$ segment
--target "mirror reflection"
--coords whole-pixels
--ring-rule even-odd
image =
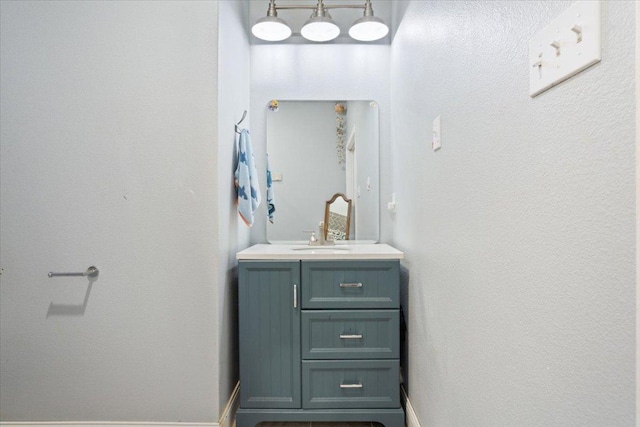
[[[271,243],[296,242],[307,242],[309,235],[304,231],[318,231],[319,224],[324,221],[325,226],[326,203],[337,193],[344,195],[344,200],[352,200],[349,212],[349,229],[344,230],[344,236],[352,243],[364,242],[369,243],[379,241],[379,140],[378,107],[374,101],[286,101],[270,102],[266,109],[267,119],[267,149],[276,209],[273,222],[267,222],[267,238]]]
[[[325,239],[337,241],[340,240],[349,240],[350,230],[350,224],[352,203],[351,199],[347,199],[345,195],[341,193],[336,193],[331,199],[326,202],[324,221],[324,235]]]

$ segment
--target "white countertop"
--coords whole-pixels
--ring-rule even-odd
[[[258,244],[241,251],[236,254],[237,260],[346,260],[395,259],[403,259],[404,253],[386,244],[339,244],[335,246],[311,246],[300,244]]]

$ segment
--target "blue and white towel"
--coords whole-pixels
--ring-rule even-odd
[[[249,130],[243,129],[240,134],[238,146],[238,152],[237,167],[235,171],[235,185],[237,193],[237,200],[238,212],[241,217],[248,226],[252,226],[254,221],[254,213],[261,201],[261,196],[256,167],[251,145]]]
[[[272,181],[271,169],[269,163],[269,157],[267,153],[266,160],[267,179],[266,188],[267,186],[266,192],[266,196],[268,211],[268,217],[270,222],[274,223],[275,204],[273,188]]]

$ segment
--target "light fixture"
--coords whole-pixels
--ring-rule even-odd
[[[319,0],[316,6],[291,5],[283,6],[276,6],[275,0],[270,0],[267,16],[258,20],[252,28],[252,32],[255,37],[268,41],[282,41],[289,37],[292,31],[285,21],[277,17],[277,10],[284,9],[313,9],[312,14],[301,29],[301,34],[305,39],[316,42],[323,42],[332,40],[339,36],[340,29],[328,13],[329,9],[359,8],[364,10],[364,16],[356,20],[349,30],[349,35],[353,38],[360,41],[376,41],[388,35],[389,29],[383,20],[374,16],[370,0],[365,0],[365,5],[325,5],[323,0]]]
[[[340,29],[325,9],[322,3],[322,0],[320,0],[309,20],[307,20],[301,30],[301,35],[308,40],[318,42],[323,42],[335,39],[340,33]]]
[[[380,39],[388,35],[389,29],[382,19],[373,16],[373,12],[370,1],[366,1],[365,7],[364,16],[355,21],[349,30],[349,35],[353,38],[360,41],[372,41]]]
[[[270,41],[281,41],[287,39],[292,33],[292,31],[285,21],[277,17],[277,12],[275,4],[275,0],[271,0],[268,8],[267,16],[260,19],[253,25],[252,30],[253,35],[263,40]]]

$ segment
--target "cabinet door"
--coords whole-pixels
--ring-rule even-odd
[[[301,408],[300,363],[300,262],[272,262],[240,261],[239,266],[239,318],[240,382],[240,404],[242,408]]]

